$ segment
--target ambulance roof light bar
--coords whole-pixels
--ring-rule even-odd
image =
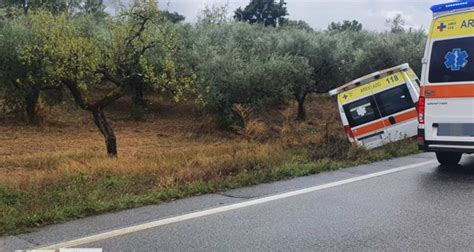
[[[465,1],[460,1],[443,4],[435,5],[431,7],[432,12],[435,13],[443,12],[472,7],[474,7],[474,0],[467,0]]]

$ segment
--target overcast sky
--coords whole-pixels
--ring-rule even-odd
[[[422,27],[426,29],[429,25],[431,16],[430,6],[447,1],[443,0],[286,0],[290,19],[297,20],[303,20],[310,24],[313,28],[320,29],[325,29],[333,21],[351,20],[355,19],[361,22],[366,29],[380,31],[386,29],[385,20],[399,13],[402,14],[409,27]],[[251,0],[161,0],[160,5],[162,8],[178,12],[185,16],[187,22],[195,22],[198,14],[206,5],[211,5],[215,3],[228,3],[230,15],[237,8],[241,6],[245,7]]]

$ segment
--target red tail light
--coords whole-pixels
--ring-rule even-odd
[[[419,100],[417,106],[418,116],[418,120],[419,124],[424,124],[425,122],[424,118],[425,112],[425,97],[421,96],[420,95]]]
[[[344,127],[345,132],[347,135],[348,136],[351,138],[354,138],[354,135],[352,131],[350,126],[346,125]]]

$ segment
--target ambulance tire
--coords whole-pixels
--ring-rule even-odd
[[[462,155],[462,153],[454,152],[436,152],[436,156],[438,161],[441,165],[456,165],[460,162]]]

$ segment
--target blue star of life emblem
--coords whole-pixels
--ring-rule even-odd
[[[445,55],[445,61],[444,63],[446,67],[452,71],[459,71],[467,65],[469,56],[467,52],[464,50],[459,49],[461,48],[456,48],[449,52]]]

